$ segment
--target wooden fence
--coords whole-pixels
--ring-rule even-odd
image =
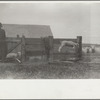
[[[53,36],[46,37],[36,38],[27,38],[24,36],[23,35],[20,39],[17,35],[17,38],[7,38],[8,47],[9,49],[8,48],[8,53],[13,51],[14,49],[17,52],[19,50],[21,52],[22,56],[22,62],[24,62],[25,61],[27,57],[34,56],[40,56],[42,60],[44,59],[48,61],[52,61],[58,59],[60,59],[62,57],[63,59],[66,55],[67,58],[73,57],[72,56],[76,57],[80,59],[82,55],[82,38],[81,36],[77,36],[77,38],[73,39],[65,39],[53,38]],[[75,42],[79,44],[79,47],[76,52],[72,53],[74,52],[69,52],[71,53],[67,52],[66,53],[64,52],[60,53],[59,54],[58,49],[60,45],[60,41],[64,41],[62,40],[67,40],[67,41],[69,40]],[[71,48],[66,48],[70,50],[68,51],[71,51]],[[10,45],[14,44],[13,45],[13,46]],[[15,49],[19,49],[17,50]]]
[[[21,50],[21,42],[22,44],[21,38],[11,37],[7,37],[6,41],[7,43],[7,45],[8,49],[7,47],[8,51],[7,49],[8,53],[13,52],[17,52]]]
[[[77,60],[81,59],[82,55],[82,37],[81,36],[77,36],[77,38],[73,39],[65,39],[67,38],[63,39],[59,38],[53,39],[53,51],[52,49],[53,53],[53,60],[57,59],[55,60],[57,60],[61,59],[59,60],[73,60],[76,59]],[[60,42],[65,40],[68,41],[72,41],[79,44],[79,48],[76,49],[76,50],[71,47],[64,47],[61,53],[58,52],[58,49],[61,44]],[[74,58],[74,59],[73,59],[73,58]]]

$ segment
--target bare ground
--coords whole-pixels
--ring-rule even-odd
[[[94,79],[100,78],[100,64],[98,63],[86,63],[88,62],[84,63],[80,62],[72,63],[55,63],[49,64],[40,62],[36,63],[38,62],[34,62],[30,63],[19,64],[9,63],[0,63],[0,78],[3,79],[87,79],[96,78]]]

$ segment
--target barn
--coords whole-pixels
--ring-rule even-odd
[[[27,25],[13,24],[3,24],[3,29],[5,29],[7,37],[16,37],[17,34],[21,35],[20,36],[24,35],[25,37],[32,38],[37,38],[49,36],[53,36],[52,32],[49,25]]]
[[[8,52],[19,52],[21,50],[21,46],[20,41],[18,44],[17,40],[21,41],[21,38],[23,34],[26,38],[26,43],[28,44],[30,41],[31,43],[34,42],[38,44],[38,42],[41,42],[37,40],[42,37],[54,36],[53,35],[49,25],[28,25],[14,24],[3,24],[3,29],[5,30],[7,37],[7,39],[8,43],[7,41],[8,45]],[[26,47],[27,48],[32,50],[37,49],[33,47],[33,46],[35,45],[31,46],[33,45]],[[13,41],[10,41],[11,40]],[[35,46],[36,47],[36,44]]]

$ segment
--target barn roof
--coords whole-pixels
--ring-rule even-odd
[[[19,36],[25,35],[26,37],[37,38],[48,36],[53,36],[53,34],[52,33],[49,25],[26,25],[12,24],[3,24],[3,29],[5,30],[7,37],[16,37],[17,34],[21,35]]]

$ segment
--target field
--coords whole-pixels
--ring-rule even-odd
[[[0,63],[0,79],[87,79],[96,78],[100,78],[100,64],[98,63],[92,63],[87,60],[83,60],[85,59],[82,60],[78,62],[70,63],[60,63],[62,62],[57,63],[35,62],[25,62],[24,64],[12,63]]]
[[[31,60],[26,62],[22,64],[19,64],[15,62],[13,63],[0,63],[0,79],[93,79],[93,78],[95,79],[100,78],[100,54],[96,54],[96,53],[94,54],[90,54],[84,55],[80,61],[74,62],[59,62],[59,61],[57,62],[49,63],[36,60],[35,61]]]

